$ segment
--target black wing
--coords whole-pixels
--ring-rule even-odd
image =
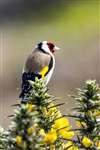
[[[34,81],[35,81],[35,79],[37,76],[39,80],[41,77],[41,75],[40,74],[36,74],[31,72],[26,73],[25,71],[22,75],[22,90],[19,96],[20,99],[21,97],[22,101],[26,101],[24,100],[26,99],[28,94],[29,94],[31,89],[32,89],[32,87],[29,82],[29,80]]]

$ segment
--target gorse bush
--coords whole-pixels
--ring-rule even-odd
[[[28,93],[26,97],[28,102],[20,104],[16,109],[12,118],[11,124],[9,128],[5,133],[4,129],[0,130],[0,149],[9,150],[68,150],[82,150],[80,149],[86,150],[84,149],[93,150],[100,150],[100,99],[99,88],[95,81],[91,81],[91,80],[86,82],[85,85],[82,90],[78,90],[78,96],[73,98],[78,102],[77,107],[73,109],[77,110],[75,114],[73,114],[68,115],[69,117],[73,117],[76,122],[77,126],[76,128],[72,129],[72,127],[67,118],[63,115],[62,115],[58,109],[59,106],[63,104],[64,103],[56,104],[55,102],[56,98],[48,93],[48,90],[46,86],[43,81],[36,78],[35,82],[31,81],[30,82],[32,89],[29,94]]]
[[[76,108],[73,109],[77,110],[76,114],[72,115],[68,115],[71,117],[75,119],[78,128],[76,129],[75,130],[76,139],[72,142],[75,143],[78,147],[78,148],[82,149],[95,150],[100,150],[100,89],[96,83],[96,81],[88,80],[85,84],[83,88],[84,89],[78,89],[78,96],[74,97],[75,101],[79,102],[78,103]]]

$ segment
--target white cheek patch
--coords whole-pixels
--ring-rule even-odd
[[[46,41],[44,41],[42,47],[42,49],[46,51],[48,53],[50,53],[50,50],[49,49]]]

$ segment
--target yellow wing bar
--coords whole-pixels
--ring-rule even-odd
[[[40,71],[40,73],[42,76],[42,78],[44,78],[46,73],[47,73],[49,68],[50,67],[46,66]]]

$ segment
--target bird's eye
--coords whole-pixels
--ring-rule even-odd
[[[54,50],[54,44],[49,42],[50,43],[47,43],[48,46],[51,52],[54,52],[53,48]]]

